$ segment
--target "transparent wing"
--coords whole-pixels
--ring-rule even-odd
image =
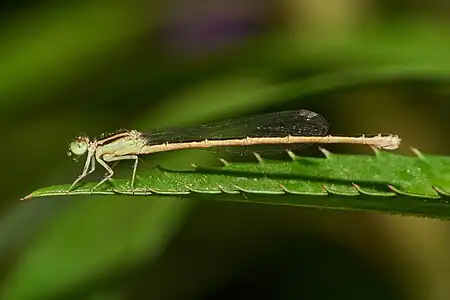
[[[315,136],[319,137],[324,136],[328,133],[328,122],[319,114],[306,110],[297,110],[263,114],[194,126],[161,129],[157,129],[149,133],[145,134],[149,145],[153,145],[165,143],[173,143],[199,141],[206,140],[217,140],[236,139],[248,137],[271,137],[298,136]],[[236,153],[254,152],[263,153],[278,153],[283,152],[287,149],[300,149],[311,144],[277,145],[255,145],[243,147],[239,146],[233,147],[221,147],[221,150],[225,150],[229,152]]]

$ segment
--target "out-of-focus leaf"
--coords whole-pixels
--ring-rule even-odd
[[[265,57],[265,59],[271,61],[276,68],[296,68],[309,65],[320,66],[327,66],[328,64],[361,65],[367,66],[392,65],[427,66],[431,68],[450,67],[450,60],[447,54],[450,50],[450,41],[442,37],[450,35],[450,28],[438,22],[419,21],[415,19],[405,19],[401,21],[387,21],[374,26],[362,26],[350,34],[346,32],[340,34],[333,31],[325,32],[318,36],[316,32],[304,31],[302,35],[296,36],[281,34],[277,34],[264,41],[267,47],[261,47],[262,51],[258,53],[257,58]]]
[[[127,270],[144,259],[154,259],[163,251],[165,245],[178,227],[190,204],[186,202],[181,203],[173,199],[162,198],[149,201],[130,197],[126,199],[122,197],[106,197],[97,199],[88,199],[76,201],[70,206],[70,211],[63,212],[53,220],[45,234],[39,235],[36,239],[22,255],[15,270],[4,286],[1,298],[6,299],[49,299],[70,291],[83,294],[80,288],[85,284],[91,284],[97,280],[104,279],[104,275],[116,276],[119,269]]]
[[[0,37],[0,109],[26,106],[29,101],[39,99],[50,91],[55,91],[83,74],[111,54],[115,54],[119,48],[149,28],[143,26],[135,10],[116,2],[102,3],[93,1],[63,5],[55,9],[38,11],[33,14],[25,14],[10,22]]]

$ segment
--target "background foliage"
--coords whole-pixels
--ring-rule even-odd
[[[220,299],[243,297],[270,299],[324,298],[369,299],[448,299],[450,273],[448,223],[436,220],[365,213],[341,212],[245,203],[183,200],[174,198],[107,196],[48,198],[19,203],[18,199],[38,187],[71,182],[82,168],[65,156],[70,138],[82,131],[94,136],[121,128],[135,128],[145,131],[155,127],[196,123],[248,114],[302,108],[319,112],[328,119],[334,134],[397,133],[406,141],[399,153],[410,154],[409,146],[414,146],[424,153],[448,155],[450,146],[447,137],[450,88],[450,49],[449,4],[444,1],[294,1],[219,1],[108,1],[57,2],[51,1],[5,3],[0,13],[0,108],[3,136],[0,159],[3,167],[0,225],[0,299]],[[204,159],[201,153],[156,155],[152,160],[171,166]],[[329,146],[329,150],[340,153],[370,153],[369,149],[359,147]],[[318,155],[315,148],[306,150],[302,155]],[[128,174],[130,166],[125,164],[121,174]]]

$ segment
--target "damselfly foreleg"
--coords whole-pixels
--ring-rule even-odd
[[[95,171],[95,160],[94,156],[90,153],[89,152],[86,160],[85,165],[82,172],[78,178],[73,182],[68,191],[70,192],[78,182],[89,175]],[[89,167],[90,165],[90,169],[88,172]]]

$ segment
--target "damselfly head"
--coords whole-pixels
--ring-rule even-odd
[[[68,155],[70,156],[73,154],[77,156],[78,156],[82,155],[86,153],[88,149],[90,141],[88,137],[86,136],[78,136],[71,142],[69,146],[69,150]]]

